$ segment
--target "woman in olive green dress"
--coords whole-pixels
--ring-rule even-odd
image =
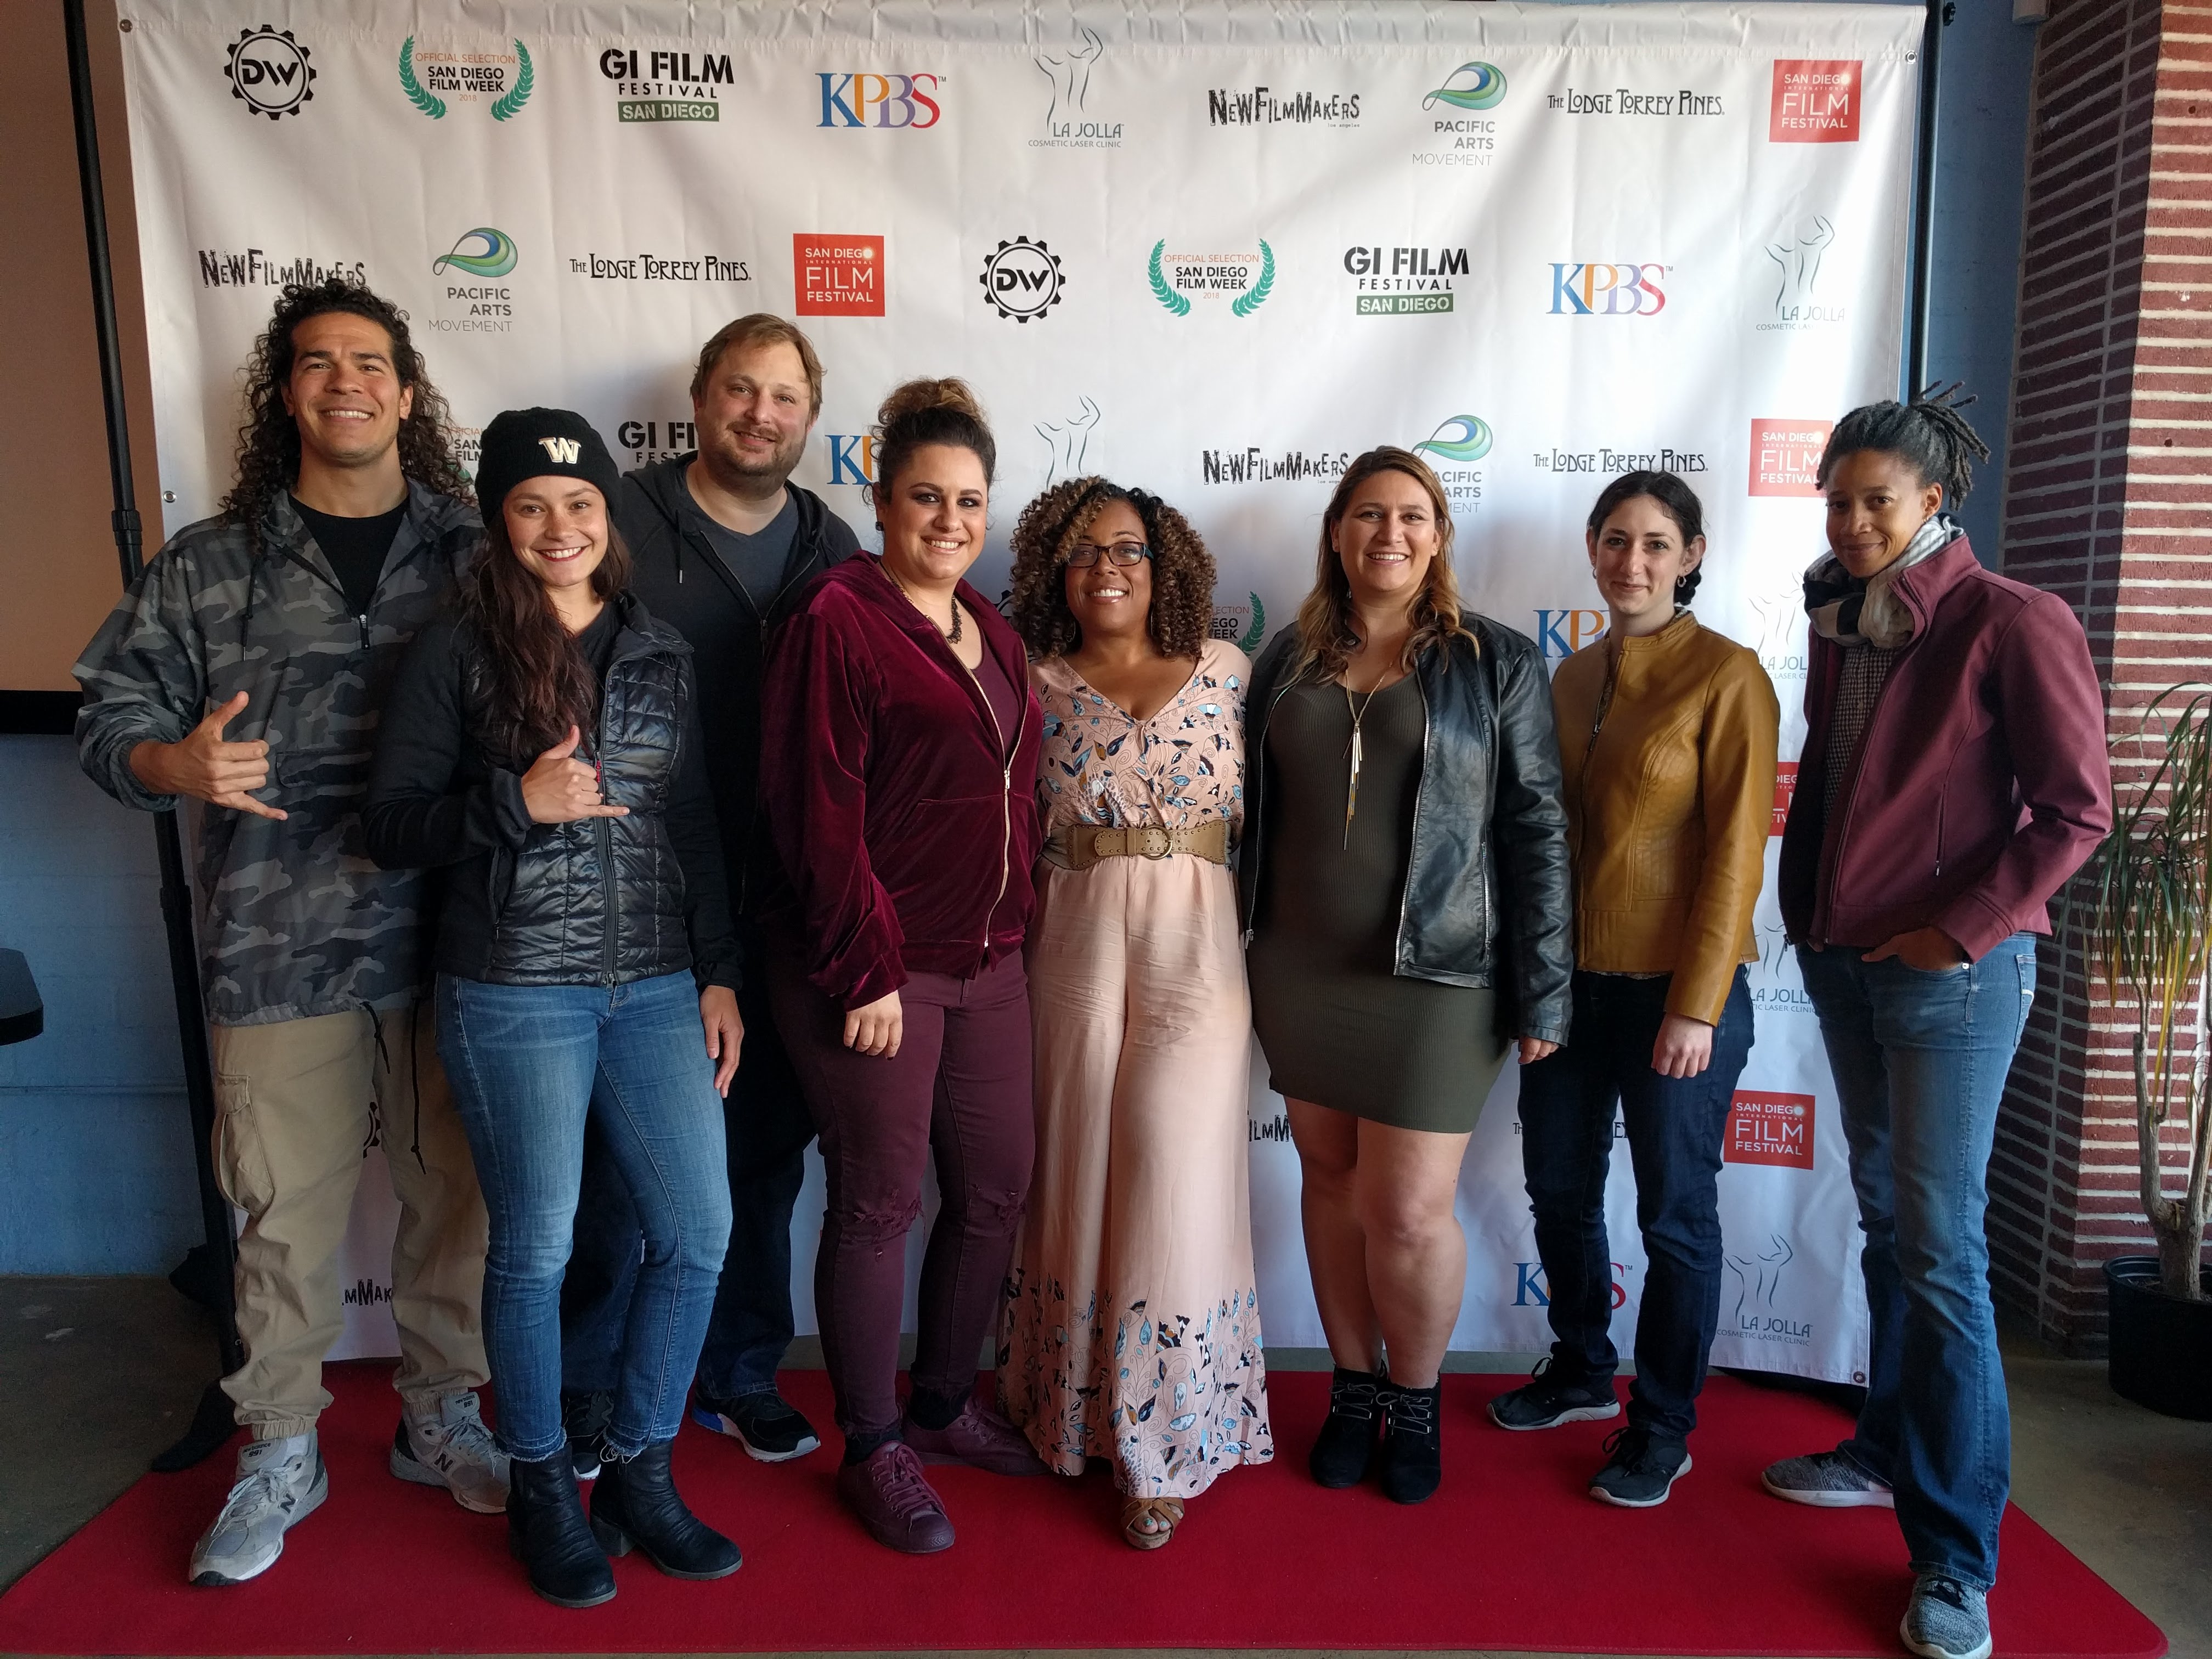
[[[1454,1212],[1459,1170],[1474,1123],[1512,1046],[1525,1064],[1566,1040],[1572,963],[1569,863],[1552,702],[1542,658],[1528,638],[1461,606],[1450,563],[1452,523],[1441,483],[1416,454],[1378,447],[1351,465],[1324,514],[1315,589],[1256,663],[1247,704],[1247,830],[1239,880],[1255,1026],[1301,1156],[1303,1228],[1317,1304],[1335,1364],[1329,1415],[1310,1462],[1322,1486],[1356,1484],[1379,1449],[1383,1490],[1401,1503],[1425,1499],[1441,1479],[1437,1372],[1463,1296],[1466,1245]]]

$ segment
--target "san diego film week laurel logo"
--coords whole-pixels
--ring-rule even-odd
[[[265,24],[255,29],[240,29],[240,38],[228,47],[224,73],[231,83],[233,94],[253,112],[275,121],[298,112],[313,97],[313,84],[318,75],[311,66],[309,49],[297,42],[291,30],[280,30]]]
[[[1228,297],[1231,314],[1240,319],[1249,316],[1269,299],[1276,273],[1276,261],[1267,241],[1260,240],[1255,252],[1170,252],[1164,239],[1152,249],[1147,270],[1150,289],[1161,307],[1179,318],[1190,315],[1195,301]]]
[[[496,51],[453,51],[417,47],[417,38],[410,33],[403,43],[398,59],[398,76],[402,91],[418,111],[433,120],[445,118],[451,102],[472,104],[489,100],[489,116],[495,122],[507,122],[527,104],[535,85],[532,58],[520,39],[512,40],[512,53]]]

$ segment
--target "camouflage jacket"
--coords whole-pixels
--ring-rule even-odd
[[[337,578],[285,493],[268,510],[258,558],[243,526],[210,518],[183,529],[148,566],[74,666],[86,697],[76,725],[81,764],[93,780],[122,803],[155,811],[177,806],[178,798],[152,794],[129,768],[129,754],[142,740],[180,741],[210,710],[244,690],[250,700],[225,737],[270,743],[270,786],[256,796],[289,814],[283,822],[210,805],[199,810],[195,856],[196,918],[207,1014],[213,1024],[236,1026],[408,1003],[428,978],[422,924],[423,872],[380,870],[364,854],[359,816],[380,711],[409,641],[438,609],[479,545],[481,524],[475,508],[410,481],[408,506],[366,617],[349,615]]]

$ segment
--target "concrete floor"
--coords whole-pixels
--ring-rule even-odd
[[[213,1347],[203,1316],[160,1279],[0,1278],[0,1589],[11,1583],[144,1473],[149,1458],[182,1433],[212,1370]],[[2015,1502],[2164,1628],[2177,1659],[2212,1659],[2212,1425],[2166,1419],[2118,1400],[2107,1387],[2102,1363],[2058,1359],[2028,1340],[2008,1337],[2006,1358],[2014,1413]],[[1297,1369],[1319,1357],[1303,1350],[1269,1356],[1282,1369]],[[1469,1356],[1504,1366],[1507,1356]],[[1057,1652],[1050,1659],[1090,1659]]]

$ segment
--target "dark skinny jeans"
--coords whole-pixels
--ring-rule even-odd
[[[1030,1178],[1035,1146],[1030,1012],[1023,962],[1012,955],[970,979],[915,973],[900,990],[904,1033],[896,1057],[858,1055],[842,1043],[844,1010],[809,982],[793,956],[773,954],[770,987],[778,1025],[817,1127],[826,1175],[826,1207],[816,1268],[816,1309],[840,1427],[850,1443],[866,1446],[896,1435],[901,1414],[896,1390],[908,1234],[921,1213],[924,1169],[933,1156],[941,1206],[929,1235],[920,1283],[913,1387],[945,1399],[963,1400],[975,1389],[981,1348],[995,1316]]]
[[[1717,1185],[1734,1092],[1753,1044],[1753,1015],[1746,974],[1739,966],[1716,1030],[1709,1066],[1691,1079],[1666,1078],[1650,1066],[1671,981],[1576,972],[1573,980],[1572,1044],[1522,1070],[1520,1103],[1524,1169],[1549,1301],[1553,1371],[1563,1379],[1608,1386],[1619,1363],[1609,1334],[1613,1285],[1604,1200],[1617,1106],[1625,1125],[1637,1188],[1637,1215],[1649,1262],[1638,1316],[1628,1422],[1664,1438],[1685,1439],[1692,1428],[1716,1327],[1724,1267]]]

